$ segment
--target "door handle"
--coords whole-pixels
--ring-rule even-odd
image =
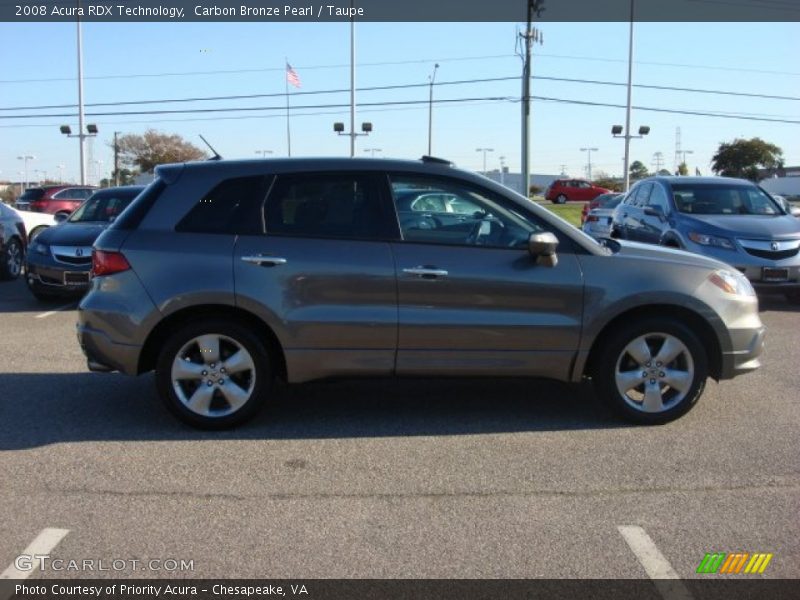
[[[245,256],[241,257],[241,260],[246,263],[261,266],[277,266],[287,264],[287,259],[264,255],[252,255],[250,256]]]
[[[424,279],[434,279],[443,278],[448,276],[448,271],[431,267],[418,266],[413,268],[407,268],[403,269],[403,273],[417,276]]]

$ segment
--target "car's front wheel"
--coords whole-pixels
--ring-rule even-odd
[[[612,332],[599,348],[592,375],[596,391],[618,414],[630,421],[645,424],[661,424],[674,420],[689,411],[702,395],[708,374],[708,359],[704,346],[692,331],[677,320],[666,318],[650,318],[633,321]]]
[[[156,380],[160,395],[169,410],[183,421],[193,426],[206,429],[222,429],[237,425],[253,417],[260,407],[272,384],[272,374],[269,354],[264,345],[252,332],[235,321],[214,319],[186,325],[178,329],[168,338],[161,351],[156,366]]]
[[[555,204],[564,204],[568,201],[567,197],[563,194],[559,194],[554,201]]]

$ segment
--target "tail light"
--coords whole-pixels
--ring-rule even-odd
[[[589,222],[598,222],[600,218],[594,215],[589,215],[586,220]]]
[[[29,210],[33,212],[44,212],[46,207],[46,203],[42,201],[32,201],[29,206]]]
[[[130,269],[130,265],[125,257],[122,253],[93,249],[92,254],[92,275],[96,277],[101,276],[109,275],[125,271]]]

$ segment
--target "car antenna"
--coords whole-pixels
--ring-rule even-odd
[[[201,139],[209,148],[209,149],[213,152],[214,156],[207,160],[220,160],[223,158],[222,157],[204,137],[202,134],[198,134]]]

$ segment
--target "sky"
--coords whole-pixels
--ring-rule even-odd
[[[302,82],[301,92],[341,91],[291,96],[293,106],[344,105],[291,111],[293,156],[348,156],[349,140],[332,132],[335,120],[349,124],[350,27],[348,23],[84,23],[83,28],[86,123],[97,123],[100,133],[91,144],[90,183],[111,173],[113,132],[141,133],[150,128],[181,135],[200,146],[202,133],[225,158],[256,158],[256,150],[286,156],[285,59],[293,65]],[[634,84],[792,97],[775,99],[634,87],[633,106],[791,121],[773,122],[633,110],[632,131],[648,124],[650,135],[631,141],[631,157],[654,169],[656,152],[663,153],[663,166],[674,170],[677,127],[690,171],[709,175],[711,158],[721,142],[758,136],[783,148],[786,165],[800,165],[800,23],[636,23],[634,29]],[[356,25],[356,84],[359,88],[426,83],[437,62],[436,83],[495,78],[508,80],[434,87],[434,99],[460,101],[433,105],[433,154],[452,160],[461,168],[483,170],[483,148],[494,149],[486,155],[487,170],[499,168],[502,160],[514,172],[519,172],[521,135],[520,98],[521,59],[515,55],[517,23],[360,23]],[[78,141],[59,134],[59,125],[68,124],[77,131],[77,117],[57,116],[76,111],[72,108],[29,109],[28,107],[77,104],[76,24],[72,23],[0,23],[0,180],[22,180],[23,154],[37,157],[28,163],[28,180],[47,177],[78,181]],[[532,95],[575,102],[626,105],[626,86],[554,81],[546,77],[626,83],[629,23],[542,23],[543,42],[534,51]],[[611,125],[625,123],[625,109],[534,99],[532,107],[531,172],[585,177],[588,147],[597,148],[592,154],[593,173],[622,174],[623,140],[611,137]],[[357,139],[357,155],[386,157],[417,158],[428,152],[428,86],[357,92],[357,123],[372,121],[373,133]],[[270,98],[98,106],[90,104],[277,93]],[[136,115],[93,115],[98,112],[248,108],[274,107],[278,110]],[[418,105],[366,106],[386,101],[418,101]],[[9,119],[16,115],[38,115],[34,118]]]

